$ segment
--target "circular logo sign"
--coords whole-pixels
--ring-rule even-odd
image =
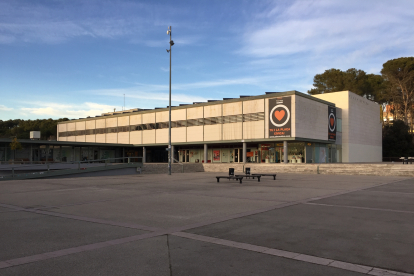
[[[332,113],[330,113],[329,116],[329,130],[332,132],[334,132],[336,127],[336,119],[334,114]]]
[[[271,110],[269,115],[270,121],[274,126],[279,127],[283,127],[289,121],[290,117],[290,112],[288,108],[284,105],[282,104],[278,104],[280,105],[277,105]]]

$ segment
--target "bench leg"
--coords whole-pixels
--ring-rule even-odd
[[[219,178],[217,178],[217,182],[219,182]]]
[[[258,177],[258,182],[260,182],[260,178],[262,177]]]
[[[276,174],[274,177],[274,180],[276,180]]]
[[[242,184],[242,178],[238,179],[240,180],[240,184]]]

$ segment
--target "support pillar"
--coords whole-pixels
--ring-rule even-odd
[[[288,148],[287,141],[284,141],[283,144],[284,159],[284,163],[287,164],[288,162]]]
[[[62,162],[62,146],[59,146],[59,161]]]
[[[122,163],[126,162],[125,161],[125,149],[123,146],[122,151],[122,158],[123,156]]]
[[[49,155],[50,145],[47,145],[45,151],[45,164],[47,164],[48,163],[48,159]]]
[[[143,156],[142,163],[146,163],[146,147],[143,147]]]
[[[75,162],[76,152],[75,153],[75,148],[73,145],[73,154],[72,161]]]
[[[208,148],[207,144],[204,144],[204,163],[207,164],[208,162]]]
[[[32,164],[33,158],[33,146],[34,145],[30,144],[30,164]]]
[[[242,156],[243,160],[242,158],[244,165],[246,162],[247,157],[246,159],[247,151],[247,146],[246,142],[243,142],[243,158]]]

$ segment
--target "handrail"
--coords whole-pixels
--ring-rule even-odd
[[[175,160],[178,164],[182,165],[182,173],[184,173],[184,164],[178,160],[174,158],[172,158],[173,160],[173,164]]]
[[[41,164],[20,165],[19,165],[8,167],[6,168],[18,168],[31,167],[42,166],[50,164],[66,164],[71,163],[69,164],[86,163],[91,163],[103,161],[117,160],[120,159],[127,159],[129,164],[131,159],[138,159],[140,158],[142,160],[143,157],[138,157],[127,157],[113,158],[101,159],[91,160],[77,161],[59,162],[49,162]],[[12,165],[16,165],[14,164],[9,164]]]
[[[130,160],[136,158],[136,159],[140,158],[142,163],[142,161],[143,157],[122,157],[118,158],[112,158],[102,159],[92,160],[78,161],[64,162],[60,162],[60,164],[67,164],[69,163],[78,165],[76,169],[81,170],[81,163],[94,163],[97,161],[103,161],[105,167],[107,167],[108,161],[113,160],[117,160],[121,159],[122,160],[126,159],[128,160],[127,164],[135,164]],[[46,163],[44,164],[35,164],[23,166],[19,165],[20,166],[13,166],[7,167],[7,170],[11,169],[12,173],[12,177],[14,178],[15,174],[15,168],[23,168],[41,166],[46,166],[45,172],[50,170],[50,163]]]

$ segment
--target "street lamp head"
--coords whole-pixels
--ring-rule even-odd
[[[169,35],[170,31],[168,29],[167,31],[167,35]]]

